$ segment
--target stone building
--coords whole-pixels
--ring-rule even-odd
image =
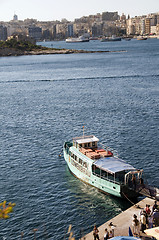
[[[1,25],[0,26],[0,41],[6,41],[7,37],[7,28]]]

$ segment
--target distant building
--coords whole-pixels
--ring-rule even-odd
[[[150,24],[150,18],[146,18],[145,21],[145,34],[148,35],[150,34],[151,27]]]
[[[56,25],[54,25],[52,29],[52,35],[53,39],[56,39]]]
[[[18,20],[18,16],[15,14],[14,13],[13,20],[13,21],[17,21]]]
[[[7,39],[7,28],[1,25],[0,28],[0,41],[6,41]]]
[[[45,40],[51,40],[52,39],[52,35],[49,29],[46,29],[42,31],[42,39]]]
[[[98,37],[102,35],[103,33],[103,24],[95,24],[97,23],[93,24],[91,31],[92,33],[92,37]]]
[[[102,15],[102,21],[114,21],[119,20],[120,16],[119,17],[118,12],[103,12]]]
[[[122,15],[120,18],[121,21],[126,21],[126,16],[123,12]]]
[[[28,33],[29,37],[33,38],[37,41],[41,40],[42,38],[42,28],[38,27],[29,27],[28,29]]]
[[[73,37],[74,35],[73,24],[68,24],[68,37]]]

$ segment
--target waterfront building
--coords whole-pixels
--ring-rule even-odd
[[[74,36],[73,25],[74,24],[68,24],[68,37],[73,37]]]
[[[37,41],[41,40],[42,38],[42,28],[38,27],[29,27],[28,29],[28,33],[29,37],[33,38]]]
[[[52,30],[52,34],[53,40],[56,39],[56,25],[57,24],[53,25]]]
[[[140,34],[143,35],[145,34],[145,19],[141,19],[141,30]]]
[[[151,36],[152,35],[156,35],[157,34],[156,27],[157,26],[151,26],[150,31]]]
[[[52,39],[52,35],[49,29],[46,29],[42,30],[42,39],[45,40],[51,40]]]
[[[6,41],[7,39],[7,28],[1,25],[0,28],[0,41]]]
[[[103,23],[97,24],[98,23],[94,23],[91,30],[92,33],[92,37],[98,37],[103,35]]]
[[[159,35],[159,24],[157,24],[156,27],[156,34]]]
[[[145,21],[145,34],[148,35],[150,34],[150,28],[151,30],[150,26],[151,28],[150,23],[150,18],[146,18]]]

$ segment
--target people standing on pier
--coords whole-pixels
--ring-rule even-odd
[[[159,213],[158,209],[155,209],[152,215],[153,217],[154,223],[156,228],[157,227],[159,226]]]
[[[104,240],[108,240],[109,238],[109,233],[107,229],[108,228],[105,229]]]
[[[141,226],[141,230],[143,234],[145,229],[146,231],[146,213],[144,210],[143,212],[141,212],[140,218]]]
[[[109,237],[110,238],[114,237],[112,231],[113,230],[110,230]]]
[[[153,213],[155,209],[158,209],[157,201],[155,199],[154,205],[152,207],[152,211]]]
[[[138,236],[140,236],[139,222],[139,220],[138,220],[136,215],[134,213],[132,223],[132,229],[133,235],[137,237]]]
[[[150,215],[151,214],[150,205],[146,204],[146,206],[144,210],[145,210],[146,214],[146,223],[148,226],[148,218]]]
[[[154,223],[152,213],[148,218],[148,226],[149,230],[151,228],[153,228],[153,221]]]
[[[99,233],[98,235],[99,231],[96,225],[94,225],[93,233],[94,239],[94,240],[98,239],[96,240],[100,240],[99,237]]]
[[[114,225],[111,221],[109,225],[110,229],[111,227],[111,233],[113,238],[114,236],[114,230],[116,226],[117,225]]]

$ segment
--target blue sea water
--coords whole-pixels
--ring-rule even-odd
[[[130,206],[128,202],[101,193],[97,190],[86,185],[70,174],[63,157],[59,157],[64,141],[69,140],[73,137],[82,135],[82,126],[85,125],[85,134],[95,134],[101,142],[117,150],[120,157],[137,168],[143,168],[148,181],[151,185],[159,187],[159,95],[159,39],[149,39],[145,41],[134,40],[109,43],[105,42],[93,41],[86,43],[67,44],[63,42],[47,42],[38,44],[53,47],[92,50],[105,50],[117,52],[101,53],[31,56],[11,57],[0,58],[0,160],[0,202],[4,201],[17,203],[9,219],[0,221],[0,239],[6,238],[10,240],[20,239],[22,231],[25,239],[33,239],[33,229],[38,229],[36,233],[36,239],[63,240],[71,223],[76,239],[92,230],[94,224],[100,225]]]

